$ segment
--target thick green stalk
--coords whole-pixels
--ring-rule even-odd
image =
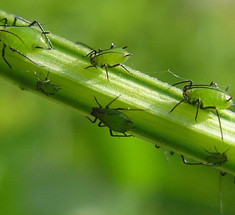
[[[36,53],[23,53],[43,67],[36,66],[25,58],[7,49],[6,50],[6,57],[13,67],[11,71],[1,57],[0,62],[0,75],[18,85],[22,88],[40,94],[46,98],[56,100],[75,108],[83,115],[89,116],[93,107],[97,106],[94,100],[94,95],[97,97],[101,104],[105,105],[118,95],[122,96],[110,107],[123,107],[144,109],[144,111],[127,111],[125,112],[133,122],[135,128],[129,132],[135,136],[157,145],[184,155],[195,160],[204,162],[208,154],[205,149],[211,152],[215,152],[214,145],[221,153],[229,148],[227,153],[228,161],[217,168],[222,171],[235,175],[235,114],[227,110],[220,112],[224,136],[224,141],[221,140],[217,116],[212,112],[205,110],[200,110],[197,123],[194,119],[197,107],[183,102],[174,112],[169,113],[173,106],[182,99],[182,91],[178,89],[140,72],[130,68],[131,74],[120,68],[109,69],[110,82],[106,79],[106,75],[104,70],[100,68],[96,69],[95,68],[83,69],[90,64],[89,59],[84,56],[91,50],[82,45],[78,45],[50,33],[49,37],[54,47],[54,50],[41,50]],[[51,83],[60,86],[61,89],[54,95],[46,95],[36,89],[38,79],[34,74],[35,71],[41,78],[45,77],[49,70]],[[0,19],[7,17],[11,22],[14,17],[0,10]],[[4,41],[1,41],[0,48],[2,49]]]

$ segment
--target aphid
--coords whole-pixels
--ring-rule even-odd
[[[194,105],[197,104],[197,108],[195,118],[196,121],[197,119],[199,107],[201,109],[214,109],[216,112],[218,119],[220,130],[222,141],[223,139],[223,135],[220,117],[219,114],[219,110],[226,109],[233,105],[232,97],[228,93],[229,86],[224,90],[221,89],[215,82],[211,82],[209,85],[201,84],[193,84],[192,80],[185,80],[187,81],[182,81],[172,85],[174,86],[185,83],[190,83],[183,87],[183,95],[184,99],[182,100],[173,107],[170,112],[172,112],[177,106],[183,102],[186,102]]]
[[[2,53],[2,58],[11,69],[11,66],[5,57],[5,51],[7,47],[12,51],[26,58],[33,63],[39,66],[38,64],[28,57],[27,57],[26,53],[30,53],[40,49],[51,49],[52,45],[47,35],[49,32],[44,31],[44,30],[41,25],[38,21],[34,21],[31,23],[28,21],[20,17],[15,17],[14,21],[12,25],[9,25],[8,22],[7,18],[3,18],[0,22],[2,22],[5,24],[0,25],[0,40],[3,44]],[[18,19],[19,20],[20,20],[28,24],[29,25],[16,25]],[[36,25],[38,26],[40,30],[31,27]]]
[[[92,110],[91,115],[95,117],[94,121],[88,117],[87,118],[93,123],[94,123],[98,120],[100,121],[98,124],[99,127],[103,127],[107,126],[109,128],[110,134],[111,136],[118,137],[129,137],[133,135],[127,135],[126,132],[134,128],[133,122],[128,118],[128,116],[121,112],[119,111],[122,110],[143,110],[141,109],[119,108],[109,108],[110,105],[116,100],[120,97],[120,95],[115,98],[103,108],[100,104],[95,96],[94,95],[95,100],[99,107],[94,107]],[[123,133],[123,135],[117,135],[113,134],[113,131]]]
[[[49,77],[49,71],[47,74],[45,78],[46,79],[42,79],[37,75],[36,71],[34,74],[38,79],[37,83],[36,84],[36,89],[40,91],[48,96],[49,95],[55,95],[61,88],[57,85],[51,83]]]
[[[209,152],[208,150],[204,150],[209,154],[206,158],[205,157],[206,163],[201,162],[195,163],[197,162],[193,163],[187,162],[187,161],[182,154],[181,157],[183,161],[183,163],[190,165],[201,165],[217,167],[228,161],[226,153],[229,149],[228,149],[222,153],[218,152],[217,148],[214,145],[215,151],[216,152]]]
[[[102,68],[105,68],[107,78],[109,81],[108,68],[113,68],[119,66],[120,66],[128,72],[131,73],[127,69],[122,63],[124,63],[132,54],[127,52],[125,49],[128,47],[126,46],[122,48],[116,48],[112,42],[110,49],[101,50],[103,49],[93,50],[85,56],[88,57],[89,57],[91,65],[86,67],[85,69],[92,67],[98,68],[96,67],[99,66]]]

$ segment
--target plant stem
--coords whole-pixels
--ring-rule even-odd
[[[25,58],[7,49],[6,50],[6,57],[12,66],[12,71],[2,59],[0,59],[0,75],[6,79],[13,82],[22,88],[41,95],[49,99],[56,100],[75,108],[85,116],[89,116],[93,107],[95,107],[94,94],[101,104],[105,105],[118,95],[122,96],[110,107],[137,108],[145,111],[127,111],[125,112],[133,122],[135,127],[129,132],[135,136],[185,156],[201,162],[206,162],[205,159],[208,155],[205,149],[214,153],[214,145],[221,153],[229,148],[227,153],[228,161],[217,168],[221,171],[230,173],[235,175],[235,114],[227,110],[220,112],[221,119],[224,136],[224,141],[221,140],[218,120],[215,112],[200,109],[197,123],[194,119],[197,107],[187,103],[183,103],[171,113],[168,113],[176,103],[183,99],[182,95],[182,91],[147,75],[133,69],[127,68],[132,74],[127,73],[123,68],[117,68],[109,69],[110,82],[106,78],[105,70],[98,68],[83,69],[90,64],[89,59],[84,56],[91,50],[81,44],[76,44],[54,35],[50,34],[48,35],[54,47],[52,50],[42,50],[32,53],[23,53],[43,67],[38,67]],[[47,95],[36,89],[38,78],[33,74],[36,73],[41,79],[45,78],[47,73],[50,72],[49,78],[52,84],[58,85],[61,89],[54,95]],[[12,21],[15,17],[0,10],[0,19],[5,18]],[[3,45],[2,41],[0,47],[2,50]]]

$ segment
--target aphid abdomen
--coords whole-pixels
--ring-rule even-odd
[[[35,47],[40,47],[44,49],[48,49],[48,46],[44,37],[41,32],[36,29],[28,27],[8,27],[3,30],[8,31],[6,32],[1,32],[1,38],[2,40],[6,45],[18,50],[22,52],[29,52],[37,50]]]
[[[133,124],[129,118],[124,114],[114,109],[102,109],[100,112],[100,109],[98,113],[98,110],[95,115],[96,117],[113,131],[122,132],[122,133],[128,131],[133,128]]]
[[[101,52],[103,53],[99,54],[95,57],[95,61],[98,66],[107,65],[112,66],[117,64],[124,63],[126,60],[124,55],[122,54],[124,53],[112,52]]]
[[[231,96],[227,94],[227,93],[223,91],[217,90],[217,88],[207,87],[209,88],[204,88],[200,87],[202,88],[194,88],[187,90],[187,97],[189,98],[189,102],[192,103],[199,99],[201,100],[203,107],[215,107],[218,109],[226,109],[231,106],[233,102],[232,101]]]

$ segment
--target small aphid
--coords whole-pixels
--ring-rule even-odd
[[[98,124],[99,127],[103,127],[107,126],[109,128],[110,134],[111,136],[118,137],[129,137],[133,135],[127,135],[126,132],[134,128],[133,122],[128,118],[128,116],[121,112],[119,111],[122,110],[143,110],[141,109],[119,108],[109,108],[110,105],[121,96],[119,95],[109,103],[103,108],[100,104],[95,96],[94,95],[95,100],[99,107],[94,107],[92,110],[91,115],[95,117],[94,121],[88,117],[87,118],[94,124],[97,120],[101,120]],[[117,135],[113,134],[113,131],[123,133],[123,135]]]
[[[182,154],[181,157],[183,161],[183,163],[190,165],[201,165],[217,167],[228,161],[226,153],[229,149],[228,149],[222,153],[218,152],[217,148],[214,145],[215,151],[216,152],[209,152],[208,150],[204,150],[209,154],[206,158],[205,157],[206,163],[200,162],[191,163],[186,160]]]
[[[49,77],[49,71],[47,74],[45,78],[46,79],[42,79],[37,75],[36,71],[34,74],[38,79],[37,83],[36,84],[36,89],[40,91],[48,96],[51,95],[55,95],[61,88],[57,85],[51,83]]]
[[[7,18],[3,18],[0,22],[4,23],[0,26],[0,40],[3,44],[2,53],[2,58],[11,69],[11,66],[5,57],[5,51],[7,47],[12,51],[26,58],[30,61],[38,66],[40,66],[39,65],[27,56],[26,53],[30,53],[40,49],[52,49],[52,45],[47,35],[50,32],[45,31],[41,25],[38,21],[34,21],[31,23],[28,21],[20,17],[15,17],[14,21],[12,25],[9,25],[8,22]],[[18,19],[26,23],[28,25],[16,25]],[[36,25],[38,26],[40,30],[31,27]]]
[[[205,158],[207,162],[207,165],[211,165],[212,166],[217,167],[228,161],[226,153],[229,149],[228,149],[222,153],[218,152],[217,148],[214,145],[215,151],[216,152],[210,152],[207,150],[205,150],[209,155]]]
[[[224,90],[221,89],[215,82],[211,82],[209,85],[201,84],[193,84],[192,80],[185,80],[187,81],[182,81],[172,85],[174,86],[185,83],[190,83],[183,87],[183,95],[184,99],[182,100],[173,107],[170,112],[172,112],[177,106],[183,102],[186,102],[194,105],[197,104],[197,108],[195,118],[196,121],[197,119],[199,107],[201,109],[214,109],[216,112],[218,118],[221,136],[222,141],[223,139],[223,135],[220,117],[219,114],[219,110],[221,110],[226,109],[233,105],[232,97],[228,93],[229,86]]]
[[[99,66],[102,68],[105,68],[107,78],[109,81],[108,68],[113,68],[119,66],[120,66],[128,72],[131,73],[127,69],[122,63],[124,63],[132,54],[126,51],[127,46],[122,48],[116,48],[112,42],[110,49],[101,50],[103,49],[93,50],[85,56],[90,58],[90,62],[92,65],[86,67],[85,69],[92,67],[98,68],[96,67]]]

